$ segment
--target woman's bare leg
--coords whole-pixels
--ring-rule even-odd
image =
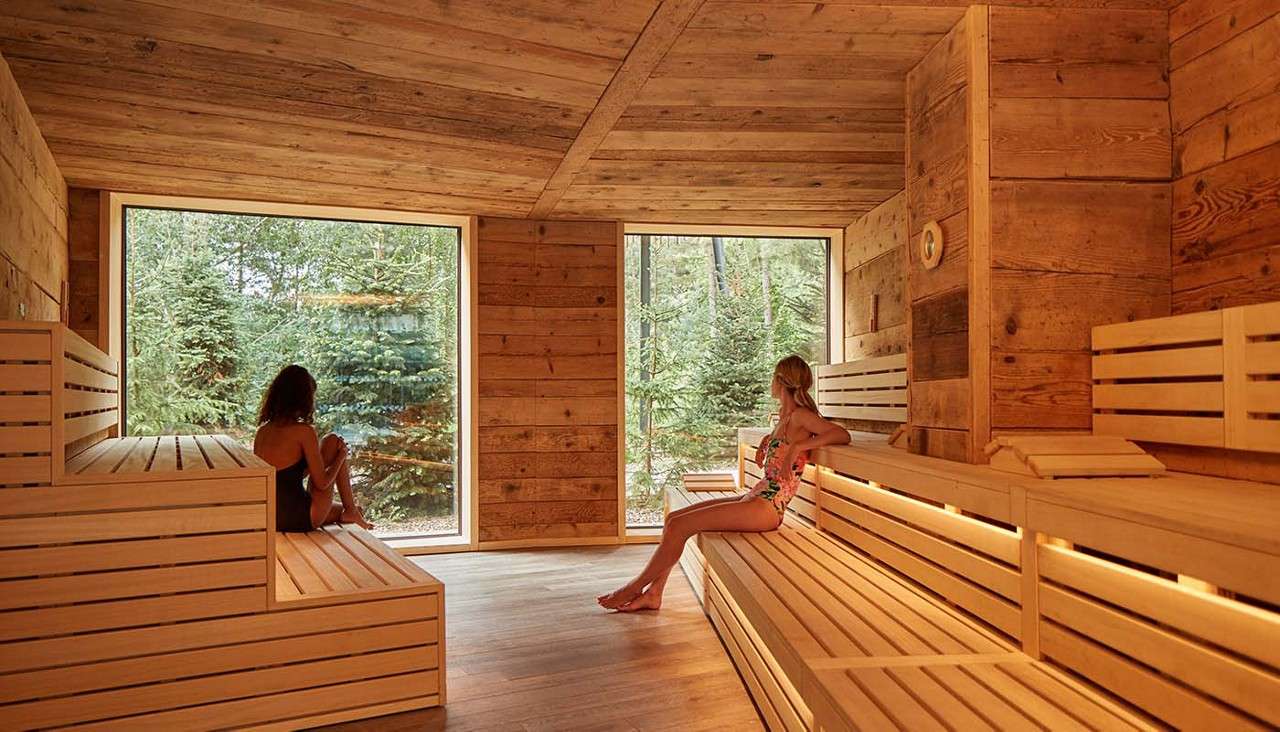
[[[335,482],[341,501],[342,509],[336,517],[332,517],[331,512],[326,512],[324,523],[356,523],[367,529],[373,528],[373,524],[366,521],[360,508],[355,500],[350,479],[349,464],[344,464],[339,473]],[[321,441],[321,452],[322,458],[327,466],[337,459],[342,442],[338,435],[329,433]],[[316,515],[315,498],[313,494],[313,523]],[[332,504],[332,489],[329,493],[329,503]]]
[[[646,587],[669,573],[677,562],[687,540],[698,533],[705,531],[750,531],[759,532],[772,530],[778,527],[777,514],[771,504],[762,500],[753,499],[718,504],[685,514],[668,521],[660,543],[643,571],[632,581],[610,594],[597,599],[607,609],[618,609],[640,596]]]
[[[745,494],[739,494],[737,495],[729,496],[710,499],[691,504],[682,508],[671,511],[667,514],[667,521],[684,514],[710,506],[725,503],[730,503],[742,500]]]

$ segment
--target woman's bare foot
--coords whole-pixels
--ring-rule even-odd
[[[624,605],[636,599],[642,592],[642,588],[634,588],[629,584],[611,593],[597,597],[597,601],[603,608],[614,610],[620,609]]]
[[[651,589],[646,591],[631,601],[617,608],[621,612],[633,612],[643,610],[658,610],[661,608],[662,596]]]
[[[340,518],[340,523],[352,523],[360,525],[364,529],[369,530],[374,528],[373,524],[366,520],[361,510],[358,507],[353,509],[343,511]]]

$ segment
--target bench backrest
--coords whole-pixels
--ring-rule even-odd
[[[118,428],[119,383],[117,363],[60,323],[12,321],[0,321],[0,485],[46,485],[61,473],[64,460],[115,433]]]
[[[1274,729],[1280,726],[1280,613],[1280,557],[1259,550],[1188,536],[1148,525],[1100,515],[1030,496],[1027,505],[1027,522],[1040,536],[1035,555],[1038,647],[1044,657],[1114,691],[1128,702],[1180,729]],[[1173,485],[1159,479],[1134,479]]]
[[[1092,332],[1093,429],[1096,434],[1115,435],[1141,441],[1272,452],[1280,452],[1280,385],[1280,329],[1280,302],[1095,327]]]
[[[1022,602],[1020,540],[1016,532],[973,511],[964,512],[950,501],[966,501],[966,488],[957,481],[905,472],[888,462],[862,460],[845,465],[835,462],[818,471],[818,527],[907,576],[1015,639],[1020,638]],[[989,497],[1007,514],[1008,496],[975,497],[972,506],[985,506]],[[933,492],[940,501],[920,496],[920,492]]]
[[[893,423],[905,423],[907,419],[907,354],[893,355],[819,366],[817,376],[817,402],[824,416],[835,419]]]

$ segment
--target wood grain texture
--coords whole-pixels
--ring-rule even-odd
[[[856,269],[890,251],[903,247],[906,241],[907,229],[907,212],[905,190],[889,199],[851,224],[846,229],[844,243],[844,265],[846,272]]]
[[[1167,278],[1170,264],[1165,238],[1170,228],[1170,193],[1168,184],[1056,181],[993,181],[991,195],[993,240],[991,260],[993,268],[1031,271],[1091,273],[1154,278]]]
[[[995,97],[991,107],[992,173],[993,177],[1032,178],[1117,178],[1133,180],[1165,180],[1169,179],[1171,142],[1167,104],[1161,100],[1057,98],[1053,99],[1026,99]]]
[[[1173,183],[1173,305],[1177,313],[1271,301],[1280,297],[1273,263],[1280,224],[1280,130],[1275,115],[1280,88],[1275,81],[1234,77],[1216,77],[1212,91],[1225,106],[1178,135],[1183,176]],[[1198,73],[1219,74],[1219,67],[1238,68],[1238,74],[1256,73],[1253,59],[1264,58],[1273,44],[1279,15],[1219,45],[1174,74],[1172,104],[1195,105],[1206,92]]]
[[[478,231],[479,333],[479,534],[481,542],[563,537],[612,537],[618,534],[618,411],[616,301],[618,225],[614,223],[537,221],[481,218]]]
[[[552,211],[554,218],[614,218],[637,221],[836,226],[845,227],[903,189],[903,83],[907,72],[943,36],[964,10],[956,7],[894,7],[713,1],[706,1]]]
[[[7,319],[60,320],[63,285],[68,275],[67,228],[67,187],[5,59],[0,56],[0,265],[4,286],[0,299],[0,317]]]
[[[1157,10],[1139,11],[996,7],[991,10],[991,61],[992,95],[1002,97],[1137,98],[1162,99],[1168,98],[1168,14]]]

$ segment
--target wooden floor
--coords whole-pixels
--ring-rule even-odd
[[[594,597],[623,583],[641,568],[653,546],[614,547],[490,552],[419,557],[414,560],[445,584],[448,669],[447,707],[384,717],[331,728],[353,730],[677,730],[762,730],[758,716],[719,640],[694,599],[690,587],[678,568],[669,583],[666,604],[660,613],[618,614],[604,612],[594,602]]]

